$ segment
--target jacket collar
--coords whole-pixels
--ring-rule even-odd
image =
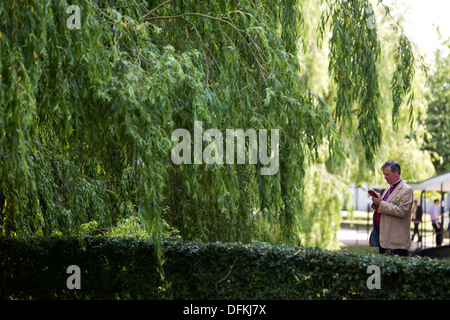
[[[405,183],[403,178],[394,190],[390,195],[386,202],[390,202],[390,200],[394,198],[396,194],[400,191]],[[391,187],[387,188],[386,189],[383,193],[382,198],[384,198],[384,197],[390,188]]]

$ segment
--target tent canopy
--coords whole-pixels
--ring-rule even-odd
[[[446,173],[441,174],[423,181],[415,183],[408,183],[408,185],[412,187],[415,190],[433,191],[437,191],[450,192],[450,172],[446,172]]]

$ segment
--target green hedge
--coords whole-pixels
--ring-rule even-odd
[[[225,243],[164,242],[163,247],[165,276],[163,281],[156,267],[153,244],[146,239],[89,237],[82,238],[51,237],[47,238],[0,238],[0,299],[246,299],[250,300],[257,299],[450,299],[450,267],[449,262],[417,257],[407,258],[362,254],[345,251],[329,251],[313,248],[298,248],[281,245]],[[69,290],[65,284],[71,274],[65,273],[69,265],[79,265],[81,272],[81,289]],[[381,289],[368,290],[366,282],[371,275],[366,272],[369,265],[379,266],[381,273]]]

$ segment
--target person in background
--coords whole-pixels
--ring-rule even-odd
[[[429,213],[431,218],[432,225],[436,233],[436,246],[441,246],[443,238],[442,225],[441,227],[440,220],[440,216],[439,199],[435,199],[433,205],[430,209]]]
[[[416,233],[418,236],[418,242],[422,243],[422,237],[419,231],[419,225],[422,221],[422,213],[423,215],[422,207],[418,204],[418,200],[414,200],[413,205],[412,220],[414,223],[414,229],[413,234],[411,240],[413,243]]]

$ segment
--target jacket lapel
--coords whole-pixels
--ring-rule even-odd
[[[384,199],[384,198],[390,187],[389,187],[387,188],[386,188],[381,196],[382,199]]]

